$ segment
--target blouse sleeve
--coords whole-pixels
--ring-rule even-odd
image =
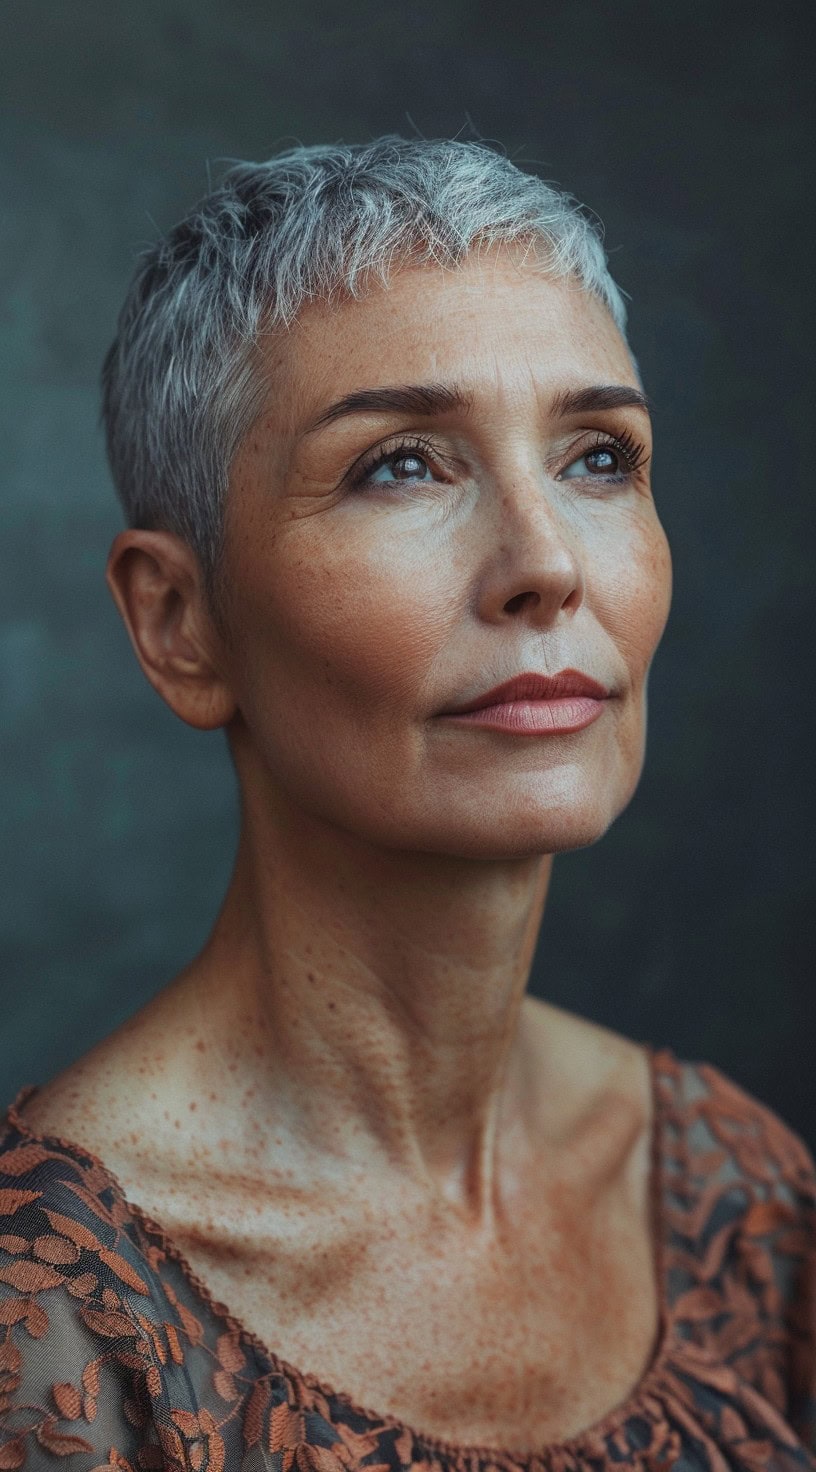
[[[723,1161],[723,1185],[737,1187],[741,1208],[728,1265],[728,1298],[738,1323],[743,1318],[753,1326],[752,1338],[728,1346],[747,1378],[781,1410],[809,1450],[816,1453],[816,1165],[804,1141],[775,1113],[710,1064],[699,1068],[710,1092],[698,1102],[698,1125],[706,1124],[704,1144],[714,1149],[708,1161]],[[705,1245],[708,1259],[716,1252],[716,1240]],[[751,1315],[741,1311],[750,1303]],[[721,1194],[723,1209],[728,1198]]]
[[[761,1254],[765,1250],[768,1256],[766,1291],[768,1302],[781,1301],[782,1335],[787,1337],[790,1357],[789,1417],[810,1452],[816,1453],[816,1167],[810,1151],[799,1137],[779,1120],[780,1209],[769,1211],[765,1221],[761,1202],[749,1218],[745,1236],[746,1264],[761,1274],[764,1266]]]
[[[150,1413],[149,1377],[155,1373],[156,1349],[149,1332],[151,1318],[144,1313],[152,1290],[139,1255],[106,1203],[103,1190],[91,1190],[81,1161],[72,1169],[64,1154],[39,1143],[22,1142],[0,1150],[0,1469],[58,1467],[63,1457],[76,1472],[115,1467],[122,1472],[142,1472],[167,1465]]]

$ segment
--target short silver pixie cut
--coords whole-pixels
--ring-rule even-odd
[[[529,174],[485,142],[415,138],[386,134],[369,143],[297,146],[261,163],[238,163],[188,215],[140,256],[102,372],[103,416],[111,471],[128,526],[174,531],[192,546],[200,564],[209,605],[217,615],[225,501],[234,454],[275,387],[262,372],[258,348],[262,335],[291,328],[304,302],[359,296],[377,279],[386,287],[391,270],[407,263],[455,268],[474,246],[516,241],[545,247],[533,255],[549,276],[572,276],[607,307],[625,340],[626,312],[622,294],[609,273],[599,220],[568,194]]]

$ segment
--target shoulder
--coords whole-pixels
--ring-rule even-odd
[[[653,1060],[663,1119],[661,1156],[664,1283],[671,1316],[686,1346],[697,1346],[706,1363],[724,1365],[782,1414],[810,1446],[816,1447],[816,1168],[807,1145],[778,1114],[711,1063],[680,1060],[664,1049]]]
[[[537,1076],[541,1081],[548,1080],[544,1108],[549,1121],[555,1120],[557,1132],[566,1138],[593,1117],[608,1118],[613,1103],[618,1117],[629,1116],[642,1128],[650,1124],[648,1048],[590,1019],[528,995],[525,999],[524,1022]]]
[[[665,1218],[678,1263],[689,1269],[693,1280],[714,1283],[717,1273],[728,1272],[733,1290],[731,1302],[748,1306],[750,1295],[761,1296],[764,1313],[793,1319],[812,1339],[816,1357],[816,1167],[809,1149],[799,1135],[773,1110],[712,1063],[677,1059],[667,1048],[655,1056],[655,1079],[663,1118],[662,1167]]]
[[[701,1187],[718,1183],[731,1186],[734,1196],[741,1194],[749,1206],[772,1200],[790,1209],[779,1213],[780,1218],[794,1210],[808,1215],[816,1206],[816,1166],[806,1142],[773,1110],[711,1062],[680,1060],[667,1048],[656,1055],[656,1076],[666,1118],[675,1138],[674,1164]],[[763,1214],[755,1212],[751,1221],[759,1222]]]
[[[0,1119],[0,1223],[7,1235],[0,1238],[5,1251],[14,1251],[9,1233],[13,1221],[15,1240],[26,1230],[41,1229],[30,1240],[42,1248],[45,1237],[66,1233],[77,1246],[110,1251],[109,1237],[114,1233],[118,1245],[126,1244],[137,1254],[146,1252],[146,1237],[126,1202],[114,1177],[92,1152],[59,1137],[37,1131],[20,1112],[26,1090],[22,1092]],[[51,1242],[52,1253],[58,1251],[55,1242]],[[66,1271],[70,1257],[65,1255]],[[9,1281],[6,1273],[0,1280]]]
[[[83,1451],[105,1461],[112,1444],[124,1459],[130,1451],[160,1442],[147,1412],[153,1395],[160,1391],[164,1364],[184,1361],[181,1333],[196,1329],[190,1313],[185,1327],[172,1287],[160,1270],[164,1255],[150,1240],[100,1161],[78,1148],[27,1130],[13,1104],[0,1122],[0,1440],[5,1466],[25,1466],[39,1447],[57,1457]]]
[[[342,1472],[346,1464],[324,1450],[340,1438],[328,1423],[329,1404],[292,1371],[292,1378],[198,1284],[156,1224],[128,1205],[116,1180],[94,1155],[66,1141],[34,1132],[12,1104],[0,1123],[0,1468],[38,1468],[71,1457],[71,1466],[137,1472],[160,1468],[260,1469],[280,1464],[270,1453],[315,1446],[304,1465]],[[293,1400],[316,1407],[306,1415],[292,1409]]]

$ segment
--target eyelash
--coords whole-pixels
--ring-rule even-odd
[[[626,473],[606,476],[599,475],[586,478],[602,483],[618,483],[634,474],[648,459],[645,445],[635,440],[629,430],[615,436],[598,431],[594,443],[583,449],[582,454],[574,459],[581,459],[597,450],[606,448],[617,452],[625,463]],[[387,448],[378,448],[362,461],[353,475],[352,484],[355,489],[362,487],[377,470],[390,461],[413,454],[430,461],[434,461],[434,448],[432,442],[421,437],[408,437]],[[411,481],[401,482],[394,481],[390,484],[412,485]],[[565,469],[575,462],[570,460]]]
[[[633,474],[647,462],[650,457],[644,444],[635,440],[634,436],[627,430],[618,435],[607,435],[598,431],[595,443],[583,451],[583,455],[577,458],[582,458],[596,450],[604,447],[612,449],[618,452],[626,464],[628,474]]]

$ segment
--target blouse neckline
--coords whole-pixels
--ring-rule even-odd
[[[666,1253],[665,1188],[663,1162],[667,1122],[660,1078],[662,1064],[676,1070],[678,1061],[670,1047],[656,1048],[649,1041],[639,1044],[647,1056],[651,1093],[650,1169],[648,1190],[652,1244],[652,1270],[657,1289],[658,1323],[652,1355],[636,1384],[619,1403],[598,1419],[569,1438],[550,1442],[528,1451],[447,1440],[413,1427],[398,1417],[361,1407],[351,1396],[287,1362],[239,1320],[198,1275],[182,1251],[149,1212],[129,1199],[115,1174],[93,1152],[74,1141],[58,1136],[39,1133],[28,1124],[19,1110],[40,1090],[38,1084],[23,1085],[4,1113],[10,1125],[28,1140],[83,1157],[102,1173],[130,1216],[134,1217],[148,1237],[155,1239],[165,1256],[175,1262],[197,1297],[226,1325],[227,1330],[291,1384],[327,1402],[338,1402],[368,1423],[400,1433],[449,1463],[460,1466],[487,1461],[500,1468],[527,1468],[536,1463],[546,1463],[555,1456],[579,1453],[597,1446],[599,1440],[623,1426],[649,1398],[660,1379],[673,1348],[673,1322],[668,1299],[665,1259]]]

